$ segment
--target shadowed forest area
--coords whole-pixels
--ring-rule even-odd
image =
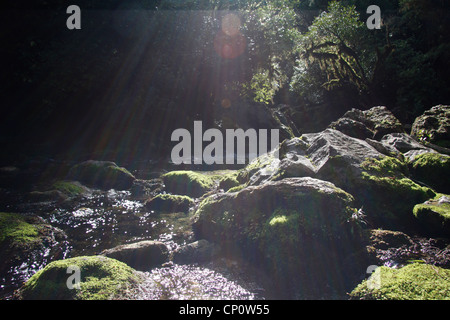
[[[125,161],[136,158],[146,159],[167,155],[171,148],[170,135],[175,128],[186,127],[195,120],[202,120],[207,128],[221,124],[233,127],[240,110],[256,104],[271,108],[288,104],[296,113],[319,106],[328,119],[298,119],[296,124],[302,132],[320,129],[352,108],[366,109],[378,105],[387,106],[404,124],[412,124],[414,119],[432,106],[448,102],[449,24],[448,4],[444,1],[341,1],[329,14],[318,19],[320,12],[327,9],[328,1],[113,1],[81,1],[82,30],[70,30],[65,27],[68,18],[66,1],[48,1],[19,4],[12,2],[2,10],[2,120],[1,131],[2,156],[25,154],[54,156],[64,154],[76,157],[88,157],[93,154]],[[221,29],[222,18],[232,11],[237,14],[239,35],[243,48],[235,57],[224,57],[217,53],[217,41],[235,41],[231,35],[218,40]],[[365,10],[372,4],[379,5],[382,15],[382,29],[369,31],[365,23],[369,16]],[[355,5],[354,9],[345,9],[344,5]]]

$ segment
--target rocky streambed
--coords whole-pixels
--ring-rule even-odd
[[[279,157],[270,152],[257,158],[242,169],[214,171],[175,170],[155,174],[153,179],[141,179],[112,162],[91,160],[71,165],[44,162],[38,175],[14,166],[3,167],[0,171],[1,288],[3,297],[17,299],[347,299],[450,299],[450,202],[448,178],[450,171],[450,151],[443,146],[430,143],[431,133],[426,138],[404,132],[403,127],[385,107],[376,107],[366,111],[351,110],[323,131],[303,134],[283,141],[276,150]],[[68,289],[68,268],[74,266],[80,270],[80,290]],[[442,113],[449,108],[441,105]]]

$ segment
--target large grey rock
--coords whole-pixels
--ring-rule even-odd
[[[152,241],[148,240],[146,241],[141,241],[136,243],[120,245],[116,247],[102,251],[101,254],[102,255],[118,260],[125,263],[131,267],[137,270],[145,271],[161,265],[169,260],[169,249],[164,243],[157,241]]]
[[[346,286],[351,283],[350,278],[355,274],[353,269],[344,267],[343,261],[359,249],[362,249],[360,217],[357,210],[353,206],[353,197],[329,182],[307,177],[301,178],[287,178],[277,181],[267,182],[258,186],[251,186],[234,193],[222,193],[213,195],[203,200],[195,214],[194,230],[197,236],[219,244],[224,252],[238,252],[248,261],[266,266],[275,281],[281,286],[286,286],[287,291],[292,290],[304,298],[309,294],[313,297],[326,296],[334,290],[344,294]],[[329,273],[330,264],[338,272]],[[360,267],[357,262],[352,267]]]
[[[380,142],[388,148],[392,149],[392,148],[403,154],[406,159],[412,160],[417,156],[421,154],[428,153],[436,153],[436,151],[432,149],[425,146],[409,135],[404,133],[391,133],[393,134],[388,134],[383,137]]]
[[[348,111],[340,118],[336,121],[330,124],[329,128],[338,130],[350,136],[361,139],[379,139],[386,134],[391,133],[404,132],[401,122],[384,106],[377,106],[365,111],[362,111],[358,109],[352,109]]]
[[[279,151],[279,159],[275,158],[270,159],[270,155],[265,156],[268,161],[262,161],[262,165],[250,177],[249,181],[252,186],[267,181],[288,177],[301,177],[306,176],[315,177],[332,182],[338,185],[343,186],[348,185],[353,178],[361,175],[362,170],[359,166],[368,158],[379,158],[385,156],[365,141],[348,136],[339,131],[332,129],[327,129],[319,133],[304,134],[299,138],[284,141],[280,146]],[[255,163],[261,160],[257,159]]]

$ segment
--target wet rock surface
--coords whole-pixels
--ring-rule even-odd
[[[157,241],[142,241],[134,243],[121,245],[116,247],[102,251],[100,254],[123,262],[135,269],[144,271],[152,269],[154,267],[162,265],[169,260],[169,248],[164,243]]]

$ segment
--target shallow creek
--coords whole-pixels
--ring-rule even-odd
[[[163,242],[172,250],[190,242],[194,241],[188,213],[158,213],[145,209],[143,202],[133,199],[129,191],[110,191],[95,191],[89,196],[80,197],[59,205],[49,202],[32,203],[18,202],[1,210],[11,209],[15,212],[37,215],[43,218],[45,222],[63,231],[67,236],[64,240],[52,244],[44,250],[38,250],[25,261],[19,261],[5,274],[0,276],[0,298],[19,286],[37,271],[53,260],[86,255],[95,255],[106,249],[122,244],[146,240],[157,240]],[[132,299],[263,299],[268,296],[255,274],[257,274],[247,266],[236,261],[222,258],[207,264],[181,265],[171,264],[144,272],[145,280],[137,292],[133,293]]]

